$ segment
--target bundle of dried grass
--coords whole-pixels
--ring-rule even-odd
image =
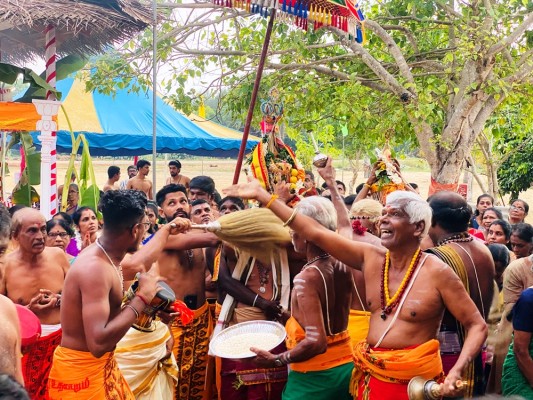
[[[283,223],[271,210],[264,208],[253,208],[224,215],[217,220],[220,224],[220,230],[214,232],[219,238],[240,250],[250,252],[252,255],[263,259],[267,257],[281,245],[285,245],[291,242],[288,228],[283,227]]]

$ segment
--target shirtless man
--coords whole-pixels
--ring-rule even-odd
[[[179,377],[176,399],[183,399],[198,400],[209,397],[204,388],[210,389],[211,385],[205,383],[208,345],[210,335],[212,331],[212,322],[205,294],[205,259],[203,251],[204,247],[216,246],[218,239],[213,233],[195,232],[190,232],[167,242],[164,249],[159,256],[157,262],[161,276],[165,278],[167,283],[173,290],[178,300],[184,301],[186,305],[194,311],[194,321],[188,325],[182,325],[179,319],[174,321],[170,327],[175,340],[173,350],[179,369]],[[190,207],[185,186],[171,184],[162,188],[156,195],[156,201],[160,209],[160,216],[169,221],[177,217],[184,218],[190,218]]]
[[[217,330],[242,322],[265,320],[281,320],[282,310],[278,300],[274,296],[274,286],[272,268],[269,262],[262,262],[256,259],[250,264],[251,270],[248,277],[232,277],[237,261],[237,252],[228,243],[223,243],[215,250],[219,252],[218,257],[210,257],[211,249],[206,252],[208,260],[215,258],[213,262],[208,264],[217,278],[219,289],[219,309],[223,303],[233,303],[227,314],[220,315],[220,309],[215,314],[218,321]],[[222,399],[233,400],[242,400],[264,398],[275,400],[280,399],[287,379],[287,368],[282,366],[267,365],[259,368],[256,364],[249,359],[241,360],[224,359],[220,360],[220,371],[216,372],[221,375],[220,395]],[[246,207],[241,199],[234,197],[225,197],[219,204],[221,215],[242,210]],[[283,343],[271,352],[275,354],[283,352],[286,348]],[[246,383],[236,389],[234,382],[240,379]],[[264,373],[263,379],[259,380],[254,379],[258,372]],[[232,298],[224,299],[227,292]]]
[[[106,183],[103,188],[103,192],[106,192],[110,190],[119,190],[119,187],[117,183],[119,181],[120,177],[120,168],[116,166],[110,166],[108,169],[107,173],[108,175],[108,179]]]
[[[129,167],[128,165],[127,172],[128,176],[127,179],[121,181],[119,185],[121,190],[126,190],[126,187],[129,180],[137,175],[137,169],[135,165],[130,165]]]
[[[23,384],[24,382],[21,365],[21,338],[19,326],[19,321],[15,307],[12,301],[3,295],[0,295],[0,354],[3,354],[0,358],[0,373],[9,375],[16,379],[19,383]],[[0,206],[0,262],[4,263],[4,257],[9,244],[11,225],[11,220],[6,207]]]
[[[147,177],[150,171],[151,163],[146,160],[139,160],[136,165],[137,169],[137,175],[129,179],[127,184],[126,189],[133,189],[138,190],[142,192],[146,195],[149,200],[153,199],[152,188],[152,183]]]
[[[61,312],[64,333],[61,344],[55,351],[49,382],[49,399],[110,398],[133,400],[133,395],[117,366],[113,353],[117,343],[125,334],[146,306],[150,304],[159,289],[159,277],[153,273],[144,273],[139,275],[139,287],[134,298],[122,308],[123,284],[121,262],[127,252],[136,252],[146,229],[145,219],[146,197],[137,191],[109,191],[104,194],[100,204],[105,223],[101,235],[96,242],[79,255],[73,265],[65,282]],[[144,268],[153,263],[170,235],[189,229],[190,220],[176,219],[156,233],[150,242],[139,250]]]
[[[453,192],[441,191],[430,197],[429,204],[433,212],[432,223],[428,234],[437,247],[427,250],[437,256],[451,267],[461,279],[471,298],[485,320],[488,316],[493,294],[495,271],[493,259],[487,247],[482,241],[476,240],[467,232],[471,215],[471,211],[465,199],[460,195]],[[466,331],[450,313],[445,312],[438,337],[441,344],[440,348],[445,374],[452,367],[459,355]],[[468,382],[464,393],[465,397],[480,396],[484,394],[484,376],[482,359],[480,353],[472,362],[465,377]]]
[[[25,352],[22,364],[26,387],[32,398],[44,398],[53,351],[61,341],[60,302],[65,276],[69,268],[69,263],[64,251],[58,248],[45,246],[46,230],[46,222],[44,217],[39,211],[29,208],[25,208],[16,212],[13,217],[12,233],[14,241],[18,244],[18,248],[6,256],[3,279],[0,287],[2,293],[16,303],[27,307],[36,314],[42,325],[42,334],[38,341],[28,347]]]
[[[171,184],[179,184],[184,185],[188,190],[189,188],[190,178],[187,177],[181,174],[181,162],[177,160],[171,160],[168,165],[169,169],[170,177],[166,179],[165,185]]]
[[[366,305],[371,314],[369,330],[366,343],[361,341],[354,350],[356,366],[353,384],[359,400],[366,394],[370,399],[379,398],[380,393],[387,393],[388,398],[407,399],[407,385],[401,382],[421,374],[426,380],[441,377],[442,368],[436,336],[445,308],[469,331],[460,355],[442,385],[442,395],[452,397],[462,394],[457,384],[470,360],[479,352],[487,336],[487,326],[457,275],[448,266],[432,255],[420,255],[420,239],[427,234],[431,221],[431,208],[418,196],[409,192],[397,191],[389,194],[381,219],[381,242],[386,250],[364,243],[355,242],[325,228],[311,218],[302,215],[286,206],[283,200],[275,200],[260,185],[257,180],[247,184],[235,185],[225,190],[225,194],[256,200],[263,204],[270,203],[270,209],[304,239],[311,242],[347,265],[363,271],[366,290]],[[278,189],[284,201],[290,195],[288,185],[279,184]],[[403,362],[388,363],[389,357],[399,357]]]
[[[339,263],[319,246],[305,239],[297,232],[291,231],[292,241],[295,251],[306,254],[307,262],[294,280],[294,285],[291,296],[291,316],[286,323],[288,351],[277,355],[255,348],[250,349],[258,355],[255,360],[261,367],[274,366],[280,367],[290,363],[291,370],[283,394],[283,400],[310,399],[323,400],[334,399],[352,400],[349,392],[351,375],[353,369],[352,348],[347,329],[350,299],[352,289],[351,274],[347,267]],[[306,215],[326,229],[335,232],[337,225],[335,210],[330,201],[322,197],[312,196],[302,200],[295,208],[302,215]]]

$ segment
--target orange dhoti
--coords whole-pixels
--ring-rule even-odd
[[[55,351],[48,382],[48,394],[50,400],[99,400],[103,399],[126,400],[134,400],[135,398],[122,374],[119,369],[112,352],[104,354],[101,358],[95,358],[90,352],[78,351],[59,346]]]
[[[408,400],[407,391],[407,385],[413,377],[420,376],[426,379],[432,379],[439,380],[443,378],[442,365],[439,349],[439,341],[431,340],[420,345],[403,349],[391,349],[373,348],[364,341],[358,343],[354,349],[354,357],[355,367],[351,383],[351,393],[357,400],[384,400],[388,399],[403,400]]]
[[[284,400],[302,399],[307,398],[315,400],[322,400],[331,399],[342,400],[350,398],[349,391],[350,378],[353,367],[353,356],[350,336],[347,330],[339,333],[327,336],[327,351],[306,361],[289,364],[291,369],[283,395]],[[305,338],[305,331],[292,315],[286,323],[287,336],[286,343],[288,350],[292,349]]]
[[[370,317],[371,313],[366,311],[355,310],[351,309],[350,311],[348,323],[348,330],[351,338],[352,346],[354,346],[361,341],[366,339],[368,333]]]
[[[46,392],[49,373],[52,365],[53,354],[57,346],[61,343],[62,333],[61,329],[58,330],[46,336],[39,338],[36,342],[24,347],[23,351],[22,366],[22,370],[24,378],[25,388],[32,399],[42,399],[46,398]]]

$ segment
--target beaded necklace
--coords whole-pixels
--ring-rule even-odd
[[[96,244],[102,251],[108,259],[111,264],[116,272],[119,278],[121,285],[121,291],[123,294],[124,290],[124,283],[123,272],[121,264],[119,263],[118,267],[114,264],[112,260],[104,248],[101,244],[98,238],[97,238],[95,242]]]
[[[307,267],[312,264],[321,259],[325,259],[330,257],[330,255],[329,253],[326,253],[319,255],[310,260],[305,264],[303,265],[302,270],[302,271]]]
[[[450,236],[441,240],[437,243],[437,246],[441,246],[452,242],[469,242],[473,241],[473,237],[467,232],[462,232]]]
[[[393,297],[390,297],[389,288],[389,277],[390,255],[390,251],[387,251],[382,268],[381,291],[381,317],[384,321],[396,306],[401,298],[402,298],[408,284],[409,283],[418,264],[421,256],[421,250],[419,247],[413,256],[410,264],[399,287]]]
[[[260,285],[259,292],[263,294],[267,291],[266,290],[265,286],[268,282],[268,280],[271,268],[268,268],[264,266],[259,262],[255,261],[258,268],[259,277]]]

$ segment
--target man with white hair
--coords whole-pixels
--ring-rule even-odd
[[[271,210],[304,239],[313,243],[345,264],[363,271],[365,283],[367,308],[371,313],[370,325],[367,340],[359,343],[354,349],[356,368],[352,382],[352,394],[359,399],[407,399],[407,384],[412,377],[421,376],[426,379],[442,379],[442,365],[436,336],[445,308],[466,328],[468,333],[460,355],[442,385],[442,395],[452,397],[461,395],[459,382],[467,364],[480,350],[487,336],[487,326],[457,275],[448,266],[434,256],[420,253],[420,241],[427,233],[431,223],[431,208],[416,194],[400,191],[389,194],[380,222],[383,249],[364,243],[355,242],[325,228],[313,219],[298,213],[298,209],[293,210],[264,190],[256,180],[246,184],[235,185],[225,190],[225,194],[255,199],[263,204],[268,204]],[[287,185],[277,185],[282,198],[289,197]]]
[[[254,348],[250,349],[257,353],[256,362],[263,367],[279,367],[290,363],[291,368],[282,398],[286,400],[307,398],[318,399],[351,399],[349,391],[351,374],[353,369],[352,346],[347,328],[352,285],[350,271],[316,244],[305,240],[299,232],[291,231],[292,243],[295,251],[306,255],[307,262],[295,277],[291,297],[291,315],[286,324],[287,338],[286,342],[288,350],[280,354],[275,354]],[[333,232],[337,229],[337,218],[335,210],[331,202],[323,197],[312,196],[303,199],[296,207],[299,213],[307,216],[325,228]]]

